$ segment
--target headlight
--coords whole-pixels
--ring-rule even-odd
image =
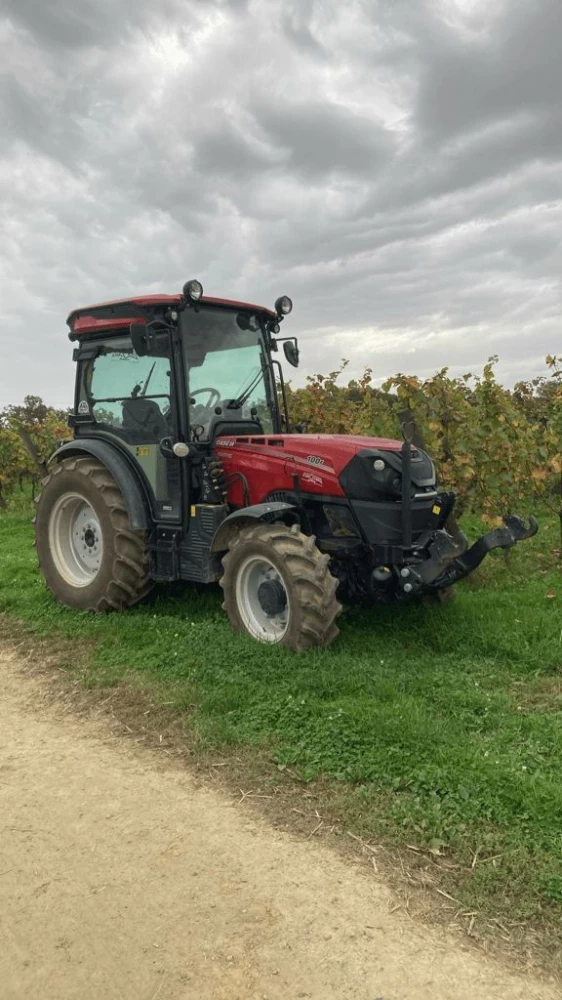
[[[203,295],[203,285],[197,280],[193,279],[185,283],[183,290],[184,297],[191,299],[193,301],[199,301]]]
[[[386,463],[381,459],[376,459],[373,464],[373,467],[375,471],[380,472],[384,470],[385,468]]]
[[[287,296],[281,296],[276,300],[275,305],[275,309],[278,315],[287,315],[292,312],[293,305],[292,300]]]

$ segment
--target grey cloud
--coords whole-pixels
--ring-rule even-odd
[[[311,23],[311,19],[314,13],[315,7],[314,0],[297,0],[297,3],[287,3],[281,14],[281,26],[287,40],[307,54],[317,58],[326,59],[330,56],[315,35]]]
[[[62,160],[68,158],[69,150],[74,154],[83,143],[83,135],[75,118],[60,106],[58,94],[39,95],[12,76],[4,73],[0,79],[0,128],[5,152],[13,145],[21,142],[43,154]]]
[[[159,0],[157,16],[155,12],[157,6],[149,0],[55,0],[4,0],[4,8],[13,24],[23,27],[40,44],[53,50],[67,49],[74,53],[76,49],[81,50],[104,43],[111,48],[120,47],[125,37],[151,23],[157,24],[181,12],[182,0]]]
[[[557,106],[560,82],[559,43],[562,26],[562,7],[557,0],[544,0],[534,4],[505,4],[503,16],[491,34],[470,44],[455,37],[452,31],[442,37],[442,46],[433,52],[422,71],[416,110],[418,125],[430,130],[433,135],[449,135],[477,128],[486,122],[501,120],[511,114],[527,110],[536,113]]]
[[[484,184],[489,184],[496,178],[512,174],[530,165],[536,160],[558,160],[562,153],[562,112],[548,116],[544,114],[532,118],[517,116],[507,124],[497,124],[486,133],[473,136],[453,146],[435,147],[433,155],[429,146],[424,146],[427,157],[425,161],[421,150],[417,150],[409,162],[402,163],[402,170],[390,180],[389,188],[394,188],[394,200],[402,204],[416,202],[423,198],[438,197]]]
[[[253,176],[275,165],[275,161],[264,150],[253,143],[230,123],[222,119],[213,131],[205,133],[199,139],[195,155],[194,168],[203,174],[208,172],[220,174],[233,179],[235,184],[240,177],[245,178]]]
[[[534,373],[542,355],[558,350],[561,313],[562,156],[559,99],[562,69],[557,53],[561,6],[548,0],[532,4],[478,5],[478,17],[447,0],[442,3],[378,0],[237,0],[106,0],[4,0],[7,17],[1,24],[5,79],[0,93],[1,151],[0,334],[3,351],[15,364],[0,370],[0,405],[35,390],[58,404],[70,398],[72,373],[63,321],[70,307],[141,290],[175,290],[188,277],[199,276],[210,293],[270,303],[283,291],[295,297],[291,329],[303,337],[303,372],[333,367],[347,355],[352,375],[373,362],[379,377],[399,369],[426,372],[444,364],[473,367],[499,351],[507,380]]]
[[[339,172],[351,174],[373,172],[389,157],[392,147],[392,140],[378,122],[329,102],[296,102],[282,106],[273,103],[258,105],[253,109],[258,123],[274,144],[287,152],[285,168],[289,171],[293,170],[308,176],[328,175]]]

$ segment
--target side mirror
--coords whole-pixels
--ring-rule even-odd
[[[136,354],[141,357],[146,356],[149,351],[149,338],[147,329],[145,324],[132,322],[130,325],[130,334],[133,347]]]
[[[296,368],[299,364],[299,356],[300,358],[299,349],[296,340],[289,340],[284,342],[283,349],[286,359],[290,365]]]

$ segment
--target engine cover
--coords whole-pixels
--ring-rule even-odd
[[[278,435],[250,435],[222,436],[217,439],[214,452],[222,463],[228,484],[228,502],[236,506],[243,506],[246,493],[246,502],[258,503],[274,491],[294,491],[296,482],[302,492],[324,496],[360,499],[396,499],[400,494],[402,441],[351,435],[282,434]],[[420,449],[412,448],[412,480],[416,491],[435,491],[435,474],[431,460]],[[384,476],[376,476],[373,463],[377,457],[384,461]]]

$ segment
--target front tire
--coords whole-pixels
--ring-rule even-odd
[[[123,609],[136,603],[151,590],[148,572],[149,563],[147,533],[134,531],[131,527],[123,498],[116,482],[102,463],[91,457],[67,458],[54,466],[42,484],[42,491],[36,502],[35,537],[40,569],[50,590],[58,601],[73,608],[98,612]]]
[[[339,631],[335,622],[342,608],[335,596],[338,583],[328,569],[329,557],[318,550],[314,537],[304,535],[297,526],[259,523],[243,529],[233,540],[223,560],[224,573],[220,583],[224,593],[224,606],[234,631],[245,631],[259,641],[282,645],[295,651],[332,644]]]

